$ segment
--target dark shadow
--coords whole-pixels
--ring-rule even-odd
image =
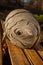
[[[6,49],[6,52],[3,56],[3,65],[11,65],[10,57],[8,51],[7,47]]]

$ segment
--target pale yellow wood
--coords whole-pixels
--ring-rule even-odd
[[[26,50],[27,49],[24,50],[29,60],[30,58],[32,62],[34,65],[43,65],[43,61],[41,59],[35,51],[36,50],[31,50],[33,49],[29,50],[28,49]]]
[[[9,53],[12,65],[30,65],[25,56],[20,48],[18,48],[12,44],[10,42],[7,38],[6,41],[8,48]]]
[[[41,57],[43,60],[43,46],[40,45],[42,44],[39,44],[35,46],[35,48],[38,53]]]
[[[43,47],[40,42],[39,44],[37,44],[34,46],[36,50],[39,54],[42,59],[43,59]],[[41,42],[43,42],[43,30],[41,33]]]

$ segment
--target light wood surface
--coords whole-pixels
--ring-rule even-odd
[[[23,49],[18,48],[12,44],[10,42],[7,38],[6,41],[8,48],[9,53],[12,65],[30,65],[25,56],[22,50]]]
[[[9,51],[10,59],[11,59],[11,63],[12,63],[12,65],[16,64],[15,65],[30,65],[30,64],[33,65],[34,64],[34,65],[43,65],[43,60],[41,58],[43,58],[43,50],[38,50],[38,49],[34,50],[34,49],[24,49],[23,50],[15,46],[7,38],[6,41],[8,47],[8,51]],[[39,54],[41,55],[39,56]],[[38,51],[36,52],[36,51]],[[40,53],[38,54],[38,53]],[[41,56],[41,58],[40,57]],[[38,53],[37,52],[38,52]]]

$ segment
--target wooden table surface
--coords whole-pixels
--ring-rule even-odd
[[[43,46],[40,44],[39,44],[35,46],[34,45],[34,49],[22,49],[15,46],[7,39],[9,38],[7,38],[3,41],[6,41],[2,43],[5,44],[3,43],[7,44],[9,54],[11,62],[12,65],[43,65]],[[1,64],[0,63],[0,65],[1,65]]]

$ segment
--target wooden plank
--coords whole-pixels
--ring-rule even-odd
[[[27,49],[27,50],[26,49],[24,50],[25,54],[27,55],[28,59],[30,59],[34,65],[43,65],[43,46],[41,46],[41,44],[37,44],[34,46],[35,50],[34,49],[29,50]],[[43,41],[42,39],[43,39],[43,35],[42,34],[43,34],[43,32],[41,32],[41,41]],[[35,51],[35,50],[37,50]]]
[[[0,23],[0,65],[2,65],[2,54],[1,43],[1,21]]]
[[[36,51],[40,56],[43,61],[43,46],[40,45],[42,44],[37,44],[39,45],[36,45],[35,49]]]
[[[39,54],[42,60],[43,60],[43,49],[42,51],[38,51]]]
[[[36,45],[35,49],[36,51],[40,56],[43,61],[43,45],[42,47],[39,43],[38,45]]]
[[[34,65],[43,65],[43,61],[41,59],[35,51],[36,50],[30,50],[26,49],[28,50],[25,49],[24,51],[26,54],[29,60],[30,58],[32,62],[33,64]]]
[[[43,61],[43,46],[41,44],[43,43],[38,43],[40,44],[36,44],[35,47],[35,48],[37,52],[40,56],[42,59]],[[41,42],[43,42],[43,30],[41,33]]]
[[[30,65],[25,56],[20,48],[18,48],[12,44],[10,42],[7,38],[6,41],[8,48],[9,53],[12,65]]]

